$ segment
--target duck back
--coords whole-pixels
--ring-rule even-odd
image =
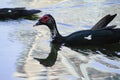
[[[120,38],[120,34],[119,36],[120,32],[120,29],[103,29],[99,30],[88,30],[80,31],[73,33],[66,37],[65,41],[65,45],[68,46],[79,46],[82,45],[80,46],[85,45],[100,45],[114,43],[119,42]]]

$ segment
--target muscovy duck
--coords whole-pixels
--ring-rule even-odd
[[[41,25],[45,25],[48,26],[49,30],[50,29],[52,39],[52,43],[65,45],[66,46],[72,47],[77,46],[92,45],[99,45],[110,44],[119,42],[120,38],[120,28],[118,28],[114,29],[114,27],[117,25],[109,26],[107,28],[107,24],[113,20],[113,18],[118,14],[111,15],[107,15],[100,20],[94,27],[93,25],[93,28],[89,30],[84,30],[75,32],[67,36],[64,36],[60,35],[60,33],[58,31],[55,20],[52,16],[53,15],[47,14],[45,15],[39,19],[37,23],[33,26]]]
[[[23,18],[24,17],[28,17],[29,15],[29,17],[37,13],[42,12],[40,10],[30,9],[32,10],[27,10],[27,9],[23,7],[19,7],[17,8],[0,8],[0,20],[14,19]]]

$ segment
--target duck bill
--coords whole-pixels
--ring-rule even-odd
[[[38,22],[34,25],[32,26],[34,27],[42,24],[39,22]]]

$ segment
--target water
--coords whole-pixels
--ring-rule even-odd
[[[62,79],[69,80],[119,80],[120,78],[120,59],[114,54],[118,54],[120,53],[119,44],[115,45],[106,46],[98,47],[89,47],[85,48],[83,47],[80,49],[76,51],[64,46],[61,47],[59,51],[58,50],[59,46],[53,45],[50,44],[50,34],[49,30],[46,26],[32,27],[37,21],[33,21],[24,19],[19,19],[17,20],[1,21],[0,24],[0,54],[0,64],[1,62],[0,71],[0,79],[3,80],[64,80]],[[55,17],[57,24],[59,32],[64,36],[69,34],[75,31],[87,29],[90,29],[99,19],[108,14],[113,14],[117,13],[118,14],[116,18],[110,23],[112,24],[116,24],[118,28],[120,24],[119,22],[120,18],[119,12],[120,5],[119,7],[120,1],[118,0],[99,0],[101,1],[95,0],[50,0],[52,1],[46,0],[30,0],[32,1],[26,0],[5,0],[1,2],[0,3],[0,7],[26,7],[29,9],[33,9],[33,8],[42,10],[42,13],[41,13],[37,15],[41,16],[47,13],[51,14]],[[46,67],[42,64],[46,65],[50,64],[52,66],[50,67]],[[54,53],[50,54],[48,54],[52,52]],[[42,62],[40,61],[43,60]]]

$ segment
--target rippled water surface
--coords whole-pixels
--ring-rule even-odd
[[[93,46],[87,47],[82,47],[79,49],[72,49],[64,46],[60,47],[59,51],[59,46],[51,44],[50,43],[50,33],[49,29],[45,26],[41,26],[35,27],[33,29],[33,25],[38,21],[36,19],[35,21],[23,19],[17,19],[19,20],[14,20],[0,21],[0,80],[120,80],[120,48],[120,44],[115,44],[106,46],[92,47]],[[118,0],[5,0],[0,2],[0,6],[1,8],[6,7],[25,7],[28,9],[38,9],[42,11],[42,12],[37,15],[41,16],[48,13],[54,16],[55,19],[60,33],[65,36],[75,31],[89,29],[91,29],[94,24],[104,16],[108,14],[113,14],[118,13],[117,17],[110,23],[112,24],[119,25],[117,26],[119,29],[120,25],[120,1]],[[48,66],[50,67],[44,67],[46,66],[44,65]]]

